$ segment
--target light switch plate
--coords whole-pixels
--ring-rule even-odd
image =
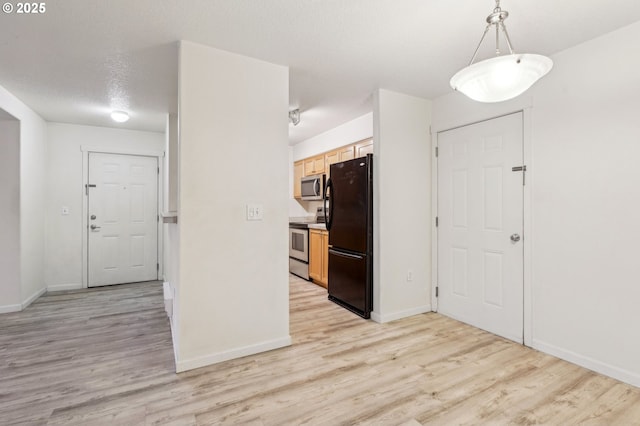
[[[246,212],[247,220],[250,221],[258,221],[263,220],[263,205],[261,204],[247,204],[246,207]]]

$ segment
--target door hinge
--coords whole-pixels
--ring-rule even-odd
[[[159,167],[158,165],[157,170],[158,176],[160,171]]]
[[[439,219],[436,215],[435,220],[435,226],[438,227],[439,225]]]
[[[157,222],[159,222],[159,215],[157,215]]]
[[[437,145],[435,148],[435,153],[436,159],[439,155],[439,148]]]
[[[436,298],[439,297],[439,288],[440,287],[436,286],[435,291],[435,296]]]
[[[523,173],[523,178],[522,183],[524,187],[525,183],[525,177],[527,169],[527,166],[525,165],[521,166],[512,167],[512,172],[517,172],[522,171]]]
[[[155,264],[157,265],[157,271],[159,271],[159,263]]]

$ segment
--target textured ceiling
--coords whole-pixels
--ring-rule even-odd
[[[450,91],[448,84],[450,76],[467,63],[484,29],[484,20],[496,3],[488,0],[89,0],[49,0],[42,15],[0,14],[0,83],[49,121],[160,131],[164,131],[165,113],[177,111],[177,40],[188,40],[290,67],[290,107],[301,109],[301,124],[290,127],[290,142],[296,143],[371,111],[371,92],[379,87],[433,99]],[[549,55],[618,28],[640,20],[640,2],[633,0],[588,1],[584,0],[502,0],[502,8],[511,12],[507,24],[516,51]],[[114,124],[107,116],[111,109],[130,110],[131,120],[125,124]],[[492,38],[485,42],[481,56],[490,56]]]

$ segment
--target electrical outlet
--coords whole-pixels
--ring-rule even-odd
[[[406,277],[407,282],[409,282],[413,281],[413,272],[410,268],[407,272],[407,279]]]

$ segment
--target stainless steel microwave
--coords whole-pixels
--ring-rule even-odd
[[[321,173],[321,175],[306,176],[301,178],[301,200],[322,200],[324,195],[325,175]]]

